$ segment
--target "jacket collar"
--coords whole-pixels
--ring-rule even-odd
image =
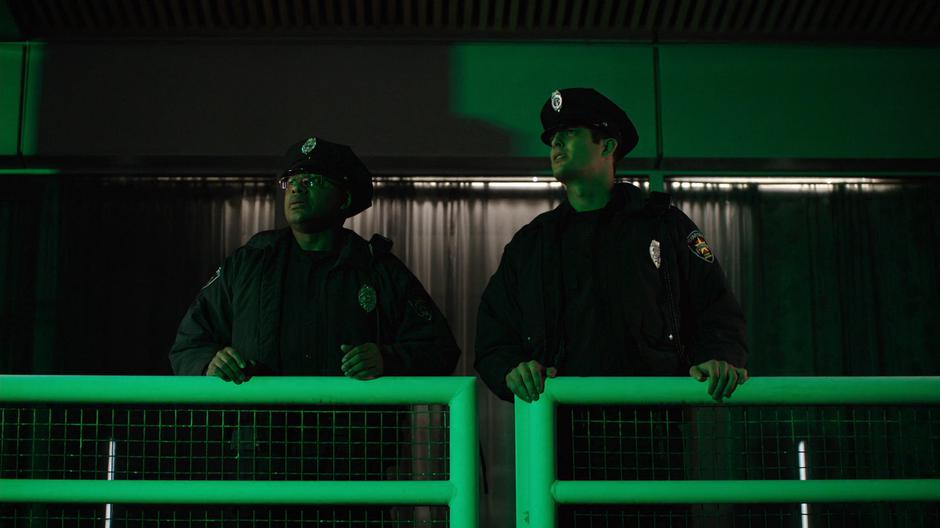
[[[635,212],[643,209],[645,204],[645,198],[642,190],[636,186],[628,183],[617,183],[612,187],[610,199],[607,204],[603,209],[612,213],[624,213]],[[556,209],[561,215],[563,219],[567,219],[569,214],[574,214],[575,211],[566,198]]]
[[[349,229],[341,228],[337,230],[336,249],[338,256],[331,270],[343,266],[349,266],[362,269],[368,269],[372,259],[372,255],[367,241]],[[279,247],[286,249],[294,242],[291,228],[287,227],[280,230],[272,245],[277,247],[273,248],[276,253]]]
[[[334,269],[340,266],[347,265],[355,268],[364,269],[368,269],[373,258],[369,243],[356,233],[348,229],[341,228],[337,235],[337,245],[339,249],[339,256],[333,267]]]

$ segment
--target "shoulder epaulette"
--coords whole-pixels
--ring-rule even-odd
[[[282,230],[270,230],[257,233],[250,238],[246,244],[246,246],[260,249],[270,245],[277,241],[279,237],[283,236]]]
[[[665,213],[669,208],[671,204],[671,195],[668,193],[654,191],[649,194],[646,203],[645,208],[650,214],[659,215]]]
[[[375,256],[385,255],[390,253],[393,245],[393,241],[379,234],[373,234],[369,242],[370,251],[374,257]]]

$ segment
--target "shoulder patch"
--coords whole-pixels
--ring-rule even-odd
[[[687,237],[687,243],[691,252],[698,257],[706,262],[710,263],[714,262],[715,257],[702,232],[696,229],[691,232]]]
[[[418,317],[428,322],[430,322],[432,318],[432,313],[429,305],[426,300],[419,298],[408,300],[409,305]]]

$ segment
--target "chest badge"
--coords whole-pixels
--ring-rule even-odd
[[[375,289],[371,286],[365,283],[360,289],[358,293],[358,302],[365,312],[370,313],[375,309],[377,302],[377,297]]]
[[[692,253],[706,262],[711,263],[713,262],[715,258],[713,253],[702,232],[698,230],[694,230],[687,236],[687,243]]]
[[[651,241],[649,248],[649,254],[654,265],[658,270],[661,266],[661,247],[660,242],[655,239]]]

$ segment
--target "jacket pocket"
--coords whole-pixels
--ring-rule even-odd
[[[676,338],[664,316],[665,308],[661,309],[655,309],[649,316],[644,318],[641,327],[641,335],[638,341],[639,353],[649,375],[658,376],[673,376],[682,374],[683,363]]]

